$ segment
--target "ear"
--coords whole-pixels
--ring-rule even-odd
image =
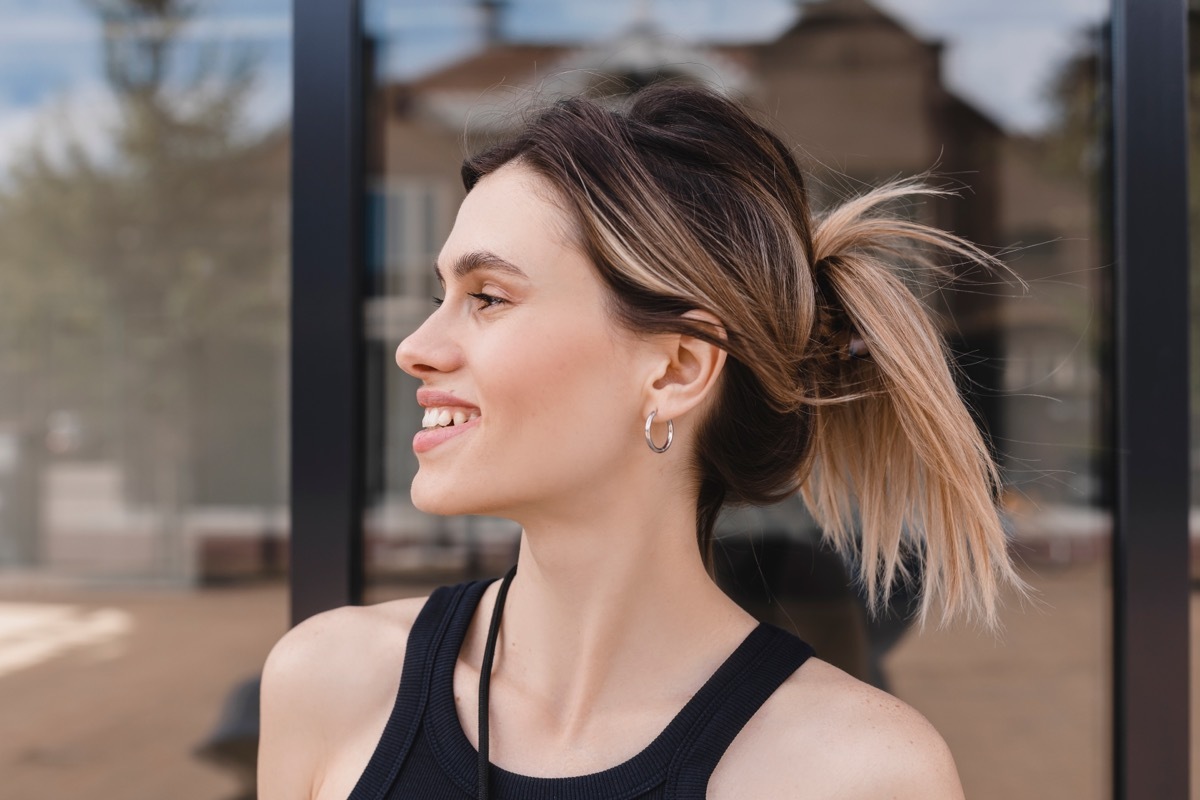
[[[643,413],[648,414],[656,408],[658,421],[677,420],[701,405],[714,390],[728,355],[725,350],[699,338],[681,334],[662,337],[662,359],[648,392],[648,405]],[[724,327],[714,315],[700,310],[692,310],[683,315],[712,327],[722,339],[725,334]]]

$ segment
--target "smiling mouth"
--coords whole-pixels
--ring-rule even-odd
[[[425,412],[422,425],[424,430],[429,430],[462,425],[480,417],[479,411],[475,409],[468,409],[460,407],[428,407]]]

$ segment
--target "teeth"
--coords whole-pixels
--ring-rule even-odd
[[[461,425],[478,418],[481,414],[476,410],[469,410],[458,407],[451,408],[443,407],[430,407],[425,410],[422,422],[422,427],[427,429],[452,425]]]

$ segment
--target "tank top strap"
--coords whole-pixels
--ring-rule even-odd
[[[816,653],[812,647],[795,636],[769,624],[761,623],[744,645],[731,657],[726,680],[722,681],[719,701],[707,704],[689,728],[687,736],[677,751],[668,770],[664,796],[669,800],[705,800],[709,779],[726,750],[750,719],[774,692],[806,661]]]
[[[465,609],[469,616],[489,581],[479,581],[438,588],[428,598],[409,632],[397,697],[381,738],[367,766],[348,800],[377,800],[386,796],[419,728],[428,701],[436,654],[453,621]]]

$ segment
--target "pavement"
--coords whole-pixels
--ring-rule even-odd
[[[197,757],[195,749],[213,733],[231,689],[258,672],[272,644],[287,628],[287,593],[282,583],[191,590],[88,589],[44,586],[0,587],[0,798],[7,800],[60,800],[69,796],[126,800],[228,800],[243,796],[237,775]],[[1038,606],[1006,609],[1002,639],[963,626],[908,633],[885,663],[895,693],[924,713],[942,733],[954,752],[968,797],[977,800],[1109,797],[1109,589],[1106,569],[1095,563],[1028,570],[1026,576],[1040,592]],[[388,588],[386,596],[423,593],[427,586]],[[1193,671],[1200,662],[1200,632],[1193,628]],[[1194,595],[1193,626],[1200,616]],[[1193,724],[1200,719],[1193,702]]]

